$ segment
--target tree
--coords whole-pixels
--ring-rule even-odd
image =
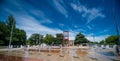
[[[1,47],[4,43],[4,41],[2,40],[0,40],[0,45]]]
[[[62,33],[58,33],[57,35],[56,33],[56,37],[54,43],[55,44],[62,44],[63,40],[63,34]]]
[[[55,38],[53,38],[55,37],[50,34],[46,34],[45,39],[44,37],[44,42],[47,44],[52,45],[50,44],[54,43]]]
[[[15,41],[14,39],[12,43],[14,43],[15,46],[15,44],[20,45],[25,45],[26,44],[25,40],[26,42],[26,36],[27,38],[26,33],[24,30],[18,29],[16,28],[13,34],[13,40],[14,38],[19,39]]]
[[[118,36],[114,35],[110,35],[112,36],[108,36],[105,40],[100,41],[99,44],[105,44],[114,45],[118,44]]]
[[[0,45],[8,45],[9,41],[7,39],[9,35],[9,30],[6,24],[7,23],[1,22],[0,23]]]
[[[14,17],[13,16],[9,16],[8,19],[7,24],[9,31],[10,29],[9,35],[12,31],[13,32],[12,35],[12,42],[11,40],[12,43],[10,44],[15,45],[25,45],[26,37],[26,32],[23,30],[16,28],[16,22]],[[13,28],[13,29],[12,30],[12,28]],[[11,36],[11,35],[10,34],[10,36]],[[9,38],[10,40],[10,37]]]
[[[82,33],[80,33],[76,35],[75,40],[75,44],[88,43],[89,42]]]
[[[1,43],[0,44],[2,44],[2,45],[8,45],[10,41],[10,36],[11,36],[11,34],[12,34],[12,38],[11,41],[12,43],[11,43],[12,45],[22,45],[25,44],[25,41],[26,41],[26,32],[23,30],[16,28],[16,22],[15,22],[15,18],[13,16],[10,16],[8,17],[7,23],[4,22],[0,22],[0,41]],[[11,33],[12,32],[12,33]]]
[[[107,45],[108,44],[113,45],[115,44],[118,44],[118,36],[110,36],[108,37],[107,37],[105,41]]]
[[[98,43],[100,44],[105,44],[106,43],[105,40],[103,40]]]
[[[43,35],[35,33],[36,34],[32,34],[30,38],[29,37],[30,45],[40,45],[38,44],[43,43]]]

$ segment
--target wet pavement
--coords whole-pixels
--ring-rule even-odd
[[[50,51],[48,50],[40,50],[40,52],[37,50],[22,50],[21,48],[21,50],[5,51],[0,51],[0,61],[120,61],[120,58],[114,54],[114,50],[113,49],[109,49],[95,48],[89,48],[85,49],[75,48],[63,48],[62,50],[60,49],[57,50],[56,48],[56,50],[52,49]],[[56,51],[58,52],[55,52]]]

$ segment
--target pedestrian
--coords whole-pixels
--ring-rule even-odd
[[[118,55],[120,55],[119,46],[117,44],[116,49],[117,56]]]

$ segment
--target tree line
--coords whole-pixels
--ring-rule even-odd
[[[55,38],[54,36],[50,34],[46,34],[44,38],[43,35],[39,34],[35,33],[37,34],[32,34],[28,40],[27,39],[27,44],[34,45],[38,45],[42,43],[45,43],[49,45],[57,45],[66,44],[66,42],[67,41],[63,40],[63,34],[61,33],[57,33]],[[80,33],[76,35],[75,42],[73,43],[78,44],[85,43],[89,43],[90,41],[86,38],[85,37],[82,33]]]
[[[32,45],[38,45],[42,43],[49,44],[47,45],[51,45],[58,44],[56,45],[62,44],[62,41],[63,37],[62,33],[60,33],[56,34],[56,37],[54,37],[54,36],[50,34],[46,34],[46,36],[44,38],[43,35],[35,33],[34,35],[33,33],[27,41],[27,44]]]

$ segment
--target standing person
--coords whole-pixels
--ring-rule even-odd
[[[116,47],[116,51],[117,55],[120,55],[119,46],[118,44]]]

